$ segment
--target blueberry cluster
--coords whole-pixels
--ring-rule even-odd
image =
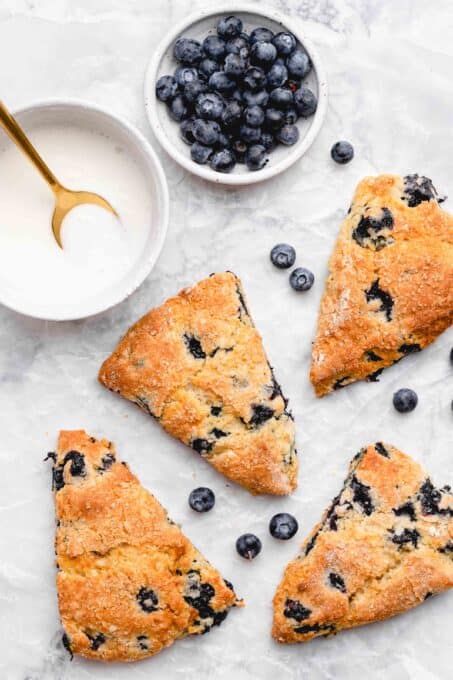
[[[258,171],[268,162],[268,154],[279,144],[289,146],[295,144],[300,136],[296,123],[299,117],[308,118],[317,110],[317,99],[314,93],[302,83],[312,66],[307,54],[298,44],[293,34],[283,31],[275,34],[267,28],[259,27],[244,33],[241,19],[233,15],[219,20],[216,34],[208,34],[202,42],[184,37],[177,40],[173,49],[174,58],[180,63],[173,75],[164,75],[157,80],[156,91],[157,98],[166,103],[171,117],[180,124],[181,137],[191,148],[191,159],[200,164],[209,163],[212,169],[219,172],[230,172],[237,162],[246,164],[249,170]]]
[[[270,253],[270,258],[273,265],[281,269],[288,269],[294,265],[296,258],[296,251],[290,244],[281,243],[274,246]],[[289,279],[290,284],[293,289],[299,292],[308,290],[313,286],[314,280],[314,276],[311,271],[303,267],[296,267],[291,273]]]

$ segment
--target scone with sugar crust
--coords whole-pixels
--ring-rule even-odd
[[[154,655],[180,638],[206,632],[224,620],[230,607],[240,604],[230,583],[224,580],[168,517],[166,512],[153,495],[144,489],[125,463],[117,460],[113,445],[106,440],[97,440],[82,431],[62,431],[59,436],[57,452],[48,455],[54,459],[53,476],[57,526],[56,530],[57,584],[59,609],[64,632],[63,643],[70,653],[105,661],[133,661]]]
[[[453,497],[450,487],[436,488],[420,465],[394,447],[379,442],[365,448],[352,460],[347,478],[342,489],[302,547],[302,554],[288,565],[274,598],[273,638],[282,643],[303,642],[319,636],[328,636],[344,629],[381,620],[403,612],[421,603],[427,598],[453,586]]]
[[[453,322],[453,217],[439,207],[440,200],[429,178],[416,175],[400,177],[393,174],[367,178],[359,183],[350,209],[343,223],[329,266],[329,275],[320,308],[317,332],[312,351],[311,381],[319,397],[361,379],[375,381],[384,368],[427,346]]]
[[[157,420],[166,431],[189,446],[220,472],[255,494],[290,494],[297,485],[297,463],[293,420],[265,353],[261,338],[251,319],[240,280],[232,273],[226,272],[213,275],[178,294],[150,312],[129,329],[114,352],[103,364],[99,373],[99,379],[103,385],[135,403]]]

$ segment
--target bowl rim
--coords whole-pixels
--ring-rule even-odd
[[[230,2],[221,10],[207,6],[185,17],[163,36],[148,63],[144,81],[144,93],[145,107],[150,125],[160,144],[173,159],[188,171],[206,180],[219,184],[235,186],[243,186],[259,183],[280,174],[303,156],[313,143],[321,128],[327,112],[328,90],[326,74],[321,58],[314,44],[304,33],[302,21],[296,18],[296,28],[287,28],[290,17],[267,6],[261,7],[245,2]],[[227,15],[234,12],[247,13],[274,21],[293,33],[308,53],[312,62],[318,85],[318,106],[309,130],[298,145],[292,148],[288,154],[274,166],[268,167],[255,172],[226,174],[215,172],[207,166],[196,164],[173,143],[166,134],[160,122],[157,110],[163,104],[156,98],[155,87],[159,66],[163,56],[171,45],[182,32],[201,20],[220,14]]]
[[[152,248],[148,247],[143,249],[142,254],[143,258],[141,264],[131,271],[130,275],[126,278],[119,294],[112,296],[108,303],[96,304],[92,301],[97,299],[91,299],[86,312],[70,313],[41,312],[35,313],[20,304],[15,304],[13,300],[5,301],[0,290],[0,304],[14,311],[29,317],[50,321],[64,321],[85,319],[101,313],[110,309],[126,299],[135,292],[151,272],[162,250],[167,235],[169,219],[169,194],[167,180],[160,160],[151,144],[139,130],[122,116],[109,110],[105,107],[80,98],[54,97],[36,100],[13,109],[13,115],[18,116],[40,110],[55,108],[83,110],[104,116],[127,133],[126,137],[132,139],[150,163],[156,184],[157,203],[156,210],[158,230]]]

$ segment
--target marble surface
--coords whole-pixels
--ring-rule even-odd
[[[365,443],[377,440],[391,441],[424,464],[439,484],[453,481],[452,446],[452,369],[447,358],[453,342],[451,329],[420,355],[412,356],[385,372],[378,384],[358,384],[317,402],[308,381],[310,347],[330,249],[358,178],[383,171],[422,173],[432,177],[440,190],[452,194],[453,14],[450,0],[275,0],[272,4],[304,25],[324,57],[330,81],[330,106],[325,126],[306,158],[269,184],[234,192],[202,183],[183,172],[159,148],[171,191],[171,217],[168,239],[155,270],[133,297],[109,312],[85,321],[65,323],[39,322],[0,308],[0,408],[2,428],[0,459],[0,680],[140,680],[146,678],[226,679],[349,680],[365,676],[370,680],[439,680],[451,677],[451,621],[452,593],[433,598],[415,610],[395,619],[298,646],[277,646],[270,638],[271,598],[284,566],[341,485],[349,459]],[[225,624],[204,637],[183,640],[154,659],[125,666],[73,660],[62,653],[56,600],[53,546],[54,525],[49,466],[42,462],[45,452],[53,449],[59,428],[81,428],[111,439],[145,485],[154,491],[195,543],[248,600],[245,610],[232,612]],[[161,432],[156,424],[134,407],[102,389],[95,380],[98,367],[130,322],[180,288],[211,272],[228,268],[242,277],[256,322],[296,418],[301,482],[292,499],[251,498],[244,490],[230,485],[199,458]],[[46,96],[80,96],[123,114],[151,138],[143,109],[142,82],[147,61],[160,35],[187,12],[188,2],[177,0],[0,0],[0,93],[12,108]],[[295,244],[299,264],[313,269],[317,283],[307,295],[297,295],[289,289],[286,273],[274,270],[267,259],[271,246],[282,240]],[[286,544],[277,544],[267,533],[267,522],[275,511],[292,511],[301,523],[298,536]],[[194,516],[187,507],[188,491],[200,484],[211,486],[217,494],[217,506],[208,516]],[[235,555],[235,537],[249,530],[263,538],[263,553],[251,564]],[[403,417],[392,410],[391,393],[403,385],[416,389],[421,400],[415,412]],[[348,167],[335,166],[329,159],[330,145],[341,137],[354,143],[357,157]],[[7,181],[7,168],[0,168],[0,181]],[[191,0],[191,10],[203,3]]]

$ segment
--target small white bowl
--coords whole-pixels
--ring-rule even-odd
[[[58,124],[81,126],[111,139],[114,144],[137,165],[149,188],[152,206],[150,212],[142,250],[128,272],[118,272],[118,280],[108,287],[80,301],[52,302],[43,299],[39,299],[24,287],[0,285],[0,303],[20,313],[37,318],[59,321],[84,318],[101,312],[121,302],[136,290],[152,270],[164,243],[169,219],[169,199],[167,183],[160,161],[149,143],[142,134],[122,118],[102,108],[80,100],[70,99],[40,101],[13,112],[16,118],[33,140],[33,126]],[[7,141],[1,137],[4,133],[0,127],[0,143]],[[72,188],[94,189],[89,186]],[[30,162],[24,157],[24,164]],[[109,198],[114,205],[114,197]]]
[[[191,15],[175,26],[162,40],[152,56],[147,69],[144,88],[146,110],[152,128],[158,140],[170,156],[187,170],[205,179],[216,183],[228,185],[245,185],[257,183],[275,176],[285,170],[300,158],[312,144],[320,129],[325,117],[327,106],[327,82],[324,68],[316,48],[299,27],[299,21],[295,18],[286,16],[272,9],[241,3],[226,3],[222,10],[207,8]],[[244,164],[237,164],[230,174],[214,172],[208,165],[199,165],[191,160],[189,147],[181,139],[179,133],[179,124],[172,120],[168,114],[167,107],[156,98],[155,88],[158,78],[166,74],[172,74],[178,64],[173,56],[173,45],[178,38],[184,36],[202,41],[208,33],[213,34],[219,19],[232,14],[238,15],[242,20],[247,31],[259,26],[264,26],[276,32],[287,30],[293,33],[300,44],[310,57],[313,67],[304,82],[318,96],[318,106],[314,115],[307,119],[299,119],[297,123],[300,135],[298,142],[289,148],[279,144],[269,155],[269,161],[263,169],[252,172],[247,169]]]

